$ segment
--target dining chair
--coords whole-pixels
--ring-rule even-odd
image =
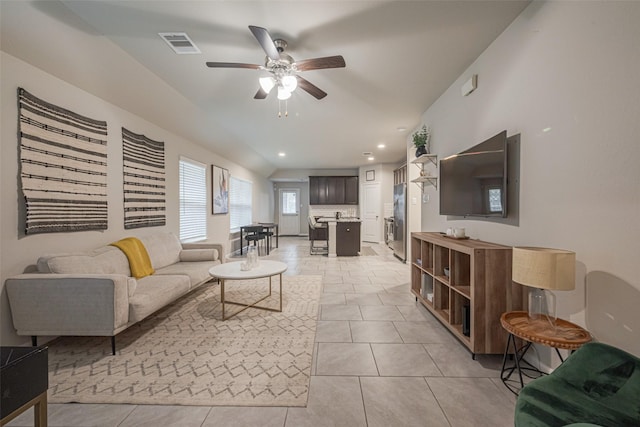
[[[260,242],[265,242],[266,236],[262,233],[264,226],[248,226],[244,228],[245,238],[249,246],[252,241],[253,245],[257,247],[258,253],[260,255]]]

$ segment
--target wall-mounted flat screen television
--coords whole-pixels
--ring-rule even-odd
[[[439,184],[440,188],[440,215],[463,216],[507,217],[507,135],[506,130],[469,149],[441,160]]]

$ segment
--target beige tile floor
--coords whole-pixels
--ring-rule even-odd
[[[372,256],[331,258],[315,255],[310,257],[306,238],[280,238],[279,247],[268,257],[288,263],[288,275],[312,274],[324,276],[308,404],[306,408],[266,407],[202,407],[135,405],[49,404],[48,425],[53,427],[126,426],[180,427],[201,426],[270,426],[279,427],[322,426],[513,426],[514,397],[499,380],[501,356],[478,356],[473,360],[470,353],[437,321],[422,307],[416,303],[409,290],[409,266],[397,260],[384,245],[369,244],[378,255]],[[13,426],[33,426],[33,412],[29,411],[8,425]]]

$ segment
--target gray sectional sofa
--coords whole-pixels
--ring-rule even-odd
[[[6,280],[6,287],[14,326],[18,335],[32,336],[33,345],[37,343],[37,336],[112,336],[112,351],[115,355],[115,335],[211,279],[208,269],[224,261],[223,245],[207,243],[182,244],[173,233],[159,233],[140,238],[148,253],[155,273],[140,279],[131,278],[129,263],[124,253],[114,246],[104,246],[89,252],[80,254],[60,254],[40,257],[37,263],[37,273],[17,275]]]

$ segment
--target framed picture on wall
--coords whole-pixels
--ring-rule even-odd
[[[229,210],[228,187],[229,189],[229,172],[227,169],[212,165],[212,193],[213,214],[227,214]]]
[[[367,170],[365,175],[366,181],[375,181],[375,170]]]

